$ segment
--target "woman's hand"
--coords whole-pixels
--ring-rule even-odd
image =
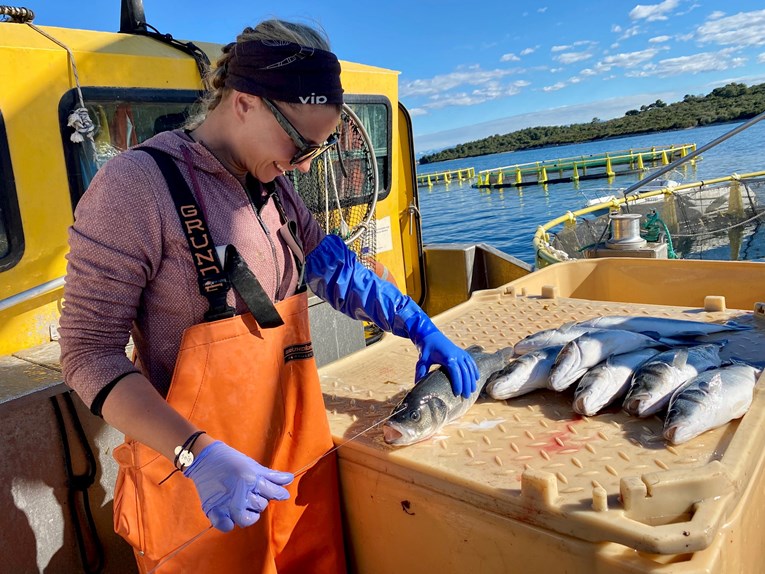
[[[184,474],[194,482],[202,503],[202,509],[215,528],[224,532],[232,530],[236,524],[241,527],[250,526],[256,522],[271,500],[285,500],[290,497],[289,492],[283,487],[291,483],[295,477],[291,473],[272,470],[261,465],[249,457],[220,441],[216,441],[204,448]]]

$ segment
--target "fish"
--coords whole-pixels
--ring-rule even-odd
[[[720,345],[711,343],[689,347],[670,349],[659,354],[638,368],[633,377],[631,386],[623,404],[624,410],[633,415],[644,417],[652,415],[660,411],[669,403],[672,393],[686,382],[700,373],[720,366],[722,361],[719,353]]]
[[[757,378],[762,371],[750,365],[735,363],[701,373],[695,377],[685,386],[672,395],[663,430],[664,438],[674,444],[681,444],[707,431],[718,427],[743,416],[748,411],[753,399],[753,393]]]
[[[564,324],[560,327],[542,330],[532,334],[522,339],[514,345],[514,351],[516,355],[522,355],[547,347],[565,344],[584,334],[598,330],[592,327],[580,326],[572,322]]]
[[[566,344],[557,356],[550,373],[550,388],[557,391],[563,391],[585,374],[592,367],[605,360],[612,355],[625,353],[648,347],[667,346],[664,342],[642,334],[626,330],[606,329],[584,334]]]
[[[485,389],[486,394],[495,399],[502,400],[519,396],[530,392],[534,390],[548,387],[549,375],[554,361],[563,346],[556,345],[542,348],[523,355],[509,363],[506,367],[494,373],[489,377]]]
[[[649,347],[627,353],[610,356],[603,362],[590,369],[581,379],[575,391],[573,405],[573,411],[586,416],[592,416],[596,414],[603,408],[625,395],[629,389],[633,373],[644,363],[657,355],[660,351],[655,348]]]
[[[731,321],[724,323],[712,323],[700,321],[646,316],[603,316],[575,323],[581,328],[622,329],[642,333],[657,338],[688,337],[701,336],[720,332],[750,330],[752,326],[744,325]]]
[[[387,444],[398,446],[408,445],[428,439],[441,430],[446,424],[459,418],[474,404],[482,391],[490,375],[506,366],[513,358],[512,346],[501,349],[494,353],[486,353],[481,346],[472,346],[466,350],[475,360],[479,370],[479,378],[476,385],[476,390],[467,398],[454,395],[450,382],[443,368],[432,371],[420,380],[405,396],[393,410],[391,416],[383,424],[383,437]]]

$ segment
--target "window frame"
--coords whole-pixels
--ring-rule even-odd
[[[82,96],[86,104],[131,102],[140,103],[173,103],[193,105],[198,102],[202,94],[197,90],[110,87],[81,87]],[[76,144],[71,143],[69,136],[74,132],[66,124],[71,111],[79,107],[79,97],[76,89],[71,89],[64,94],[59,102],[58,110],[60,130],[64,152],[68,183],[73,212],[84,191],[82,171],[77,156]],[[387,163],[384,177],[378,173],[378,178],[386,183],[385,187],[379,189],[377,201],[382,201],[389,195],[392,188],[393,141],[392,106],[389,98],[383,95],[346,94],[343,101],[350,106],[371,104],[376,105],[384,105],[386,112],[386,137]]]
[[[202,93],[197,90],[132,87],[81,87],[82,97],[86,104],[101,103],[153,103],[157,104],[168,103],[187,104],[192,108],[200,99]],[[80,107],[79,102],[79,96],[76,89],[71,89],[61,97],[58,108],[59,122],[73,213],[79,200],[87,189],[83,185],[84,180],[77,156],[76,145],[69,139],[73,131],[67,124],[68,118],[72,111]]]
[[[0,273],[14,267],[21,259],[25,250],[25,241],[18,199],[17,190],[4,118],[0,111],[0,187],[0,207],[2,214],[6,238],[9,246],[8,253],[0,258]]]
[[[375,104],[384,104],[386,111],[386,120],[387,132],[386,136],[387,162],[384,181],[386,182],[385,188],[380,188],[379,191],[377,201],[381,201],[387,198],[391,191],[392,187],[392,172],[393,158],[392,141],[393,137],[392,110],[391,102],[388,97],[381,95],[352,94],[346,93],[344,96],[344,103],[351,107],[355,113],[354,105]],[[378,179],[383,180],[382,175],[378,172]],[[369,130],[368,126],[364,125],[364,127],[369,134]],[[369,139],[373,139],[371,133]],[[378,170],[380,167],[378,163]]]

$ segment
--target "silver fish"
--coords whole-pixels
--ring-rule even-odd
[[[466,399],[453,393],[450,381],[444,371],[440,368],[429,373],[414,386],[393,410],[394,414],[383,425],[384,442],[394,445],[409,445],[426,439],[437,433],[448,423],[461,417],[476,401],[491,374],[505,367],[512,358],[513,354],[511,346],[493,353],[485,353],[479,345],[466,349],[476,361],[480,376],[474,392]]]
[[[699,374],[672,396],[663,432],[665,438],[674,444],[679,444],[687,441],[706,431],[723,425],[744,415],[751,405],[755,383],[760,372],[751,365],[735,364],[711,370]]]
[[[524,338],[514,345],[514,351],[516,355],[521,355],[547,347],[561,345],[561,346],[584,334],[598,330],[598,329],[591,327],[580,326],[574,323],[566,323],[560,327],[539,331]]]
[[[631,387],[624,401],[624,408],[629,414],[644,417],[657,413],[669,403],[672,393],[687,381],[704,371],[719,367],[721,363],[718,344],[704,344],[691,347],[667,350],[661,353],[640,367],[633,376]]]
[[[606,360],[588,371],[579,382],[574,395],[573,410],[578,413],[587,416],[592,416],[609,404],[622,397],[629,389],[632,376],[638,367],[658,354],[659,350],[655,348],[645,348],[627,353],[611,356]]]
[[[642,334],[624,330],[608,329],[592,332],[582,335],[565,345],[556,359],[550,374],[550,387],[558,392],[564,390],[585,374],[588,370],[612,355],[625,353],[648,347],[664,346],[664,343]]]
[[[752,329],[751,326],[738,324],[732,321],[725,323],[711,323],[700,321],[644,316],[604,316],[576,323],[581,327],[591,327],[605,329],[623,329],[642,333],[655,337],[686,337],[699,336],[726,331],[736,331]]]
[[[502,400],[519,396],[541,388],[547,388],[551,368],[556,357],[562,348],[562,345],[541,348],[526,354],[516,359],[499,371],[490,376],[486,385],[486,394],[495,399]]]

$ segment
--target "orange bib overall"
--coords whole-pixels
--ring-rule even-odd
[[[133,546],[140,572],[212,574],[265,573],[339,573],[346,572],[335,453],[322,458],[333,446],[312,348],[307,309],[306,291],[274,304],[281,319],[272,323],[257,301],[248,306],[268,328],[262,328],[251,313],[193,325],[184,331],[167,400],[169,404],[197,427],[271,469],[298,473],[292,484],[286,487],[291,497],[285,501],[272,501],[254,525],[224,533],[211,528],[192,480],[177,472],[162,485],[158,484],[175,469],[173,463],[146,446],[129,439],[113,453],[120,466],[114,497],[114,529]],[[199,211],[176,166],[159,152],[148,150],[161,167],[182,220],[190,208]],[[187,237],[192,248],[199,242]],[[264,306],[274,311],[269,299]]]
[[[275,305],[285,324],[280,327],[261,330],[250,314],[193,326],[185,331],[167,400],[169,404],[198,427],[270,468],[297,472],[333,447],[311,345],[307,311],[307,296],[303,292]],[[272,502],[255,525],[225,533],[212,529],[166,561],[157,570],[157,574],[183,573],[330,573],[345,572],[335,453],[319,460],[289,486],[290,500]],[[162,558],[210,526],[192,481],[177,473],[162,485],[158,483],[174,469],[172,462],[142,444],[129,440],[114,451],[120,467],[114,498],[115,530],[133,546],[141,573],[151,571]]]

